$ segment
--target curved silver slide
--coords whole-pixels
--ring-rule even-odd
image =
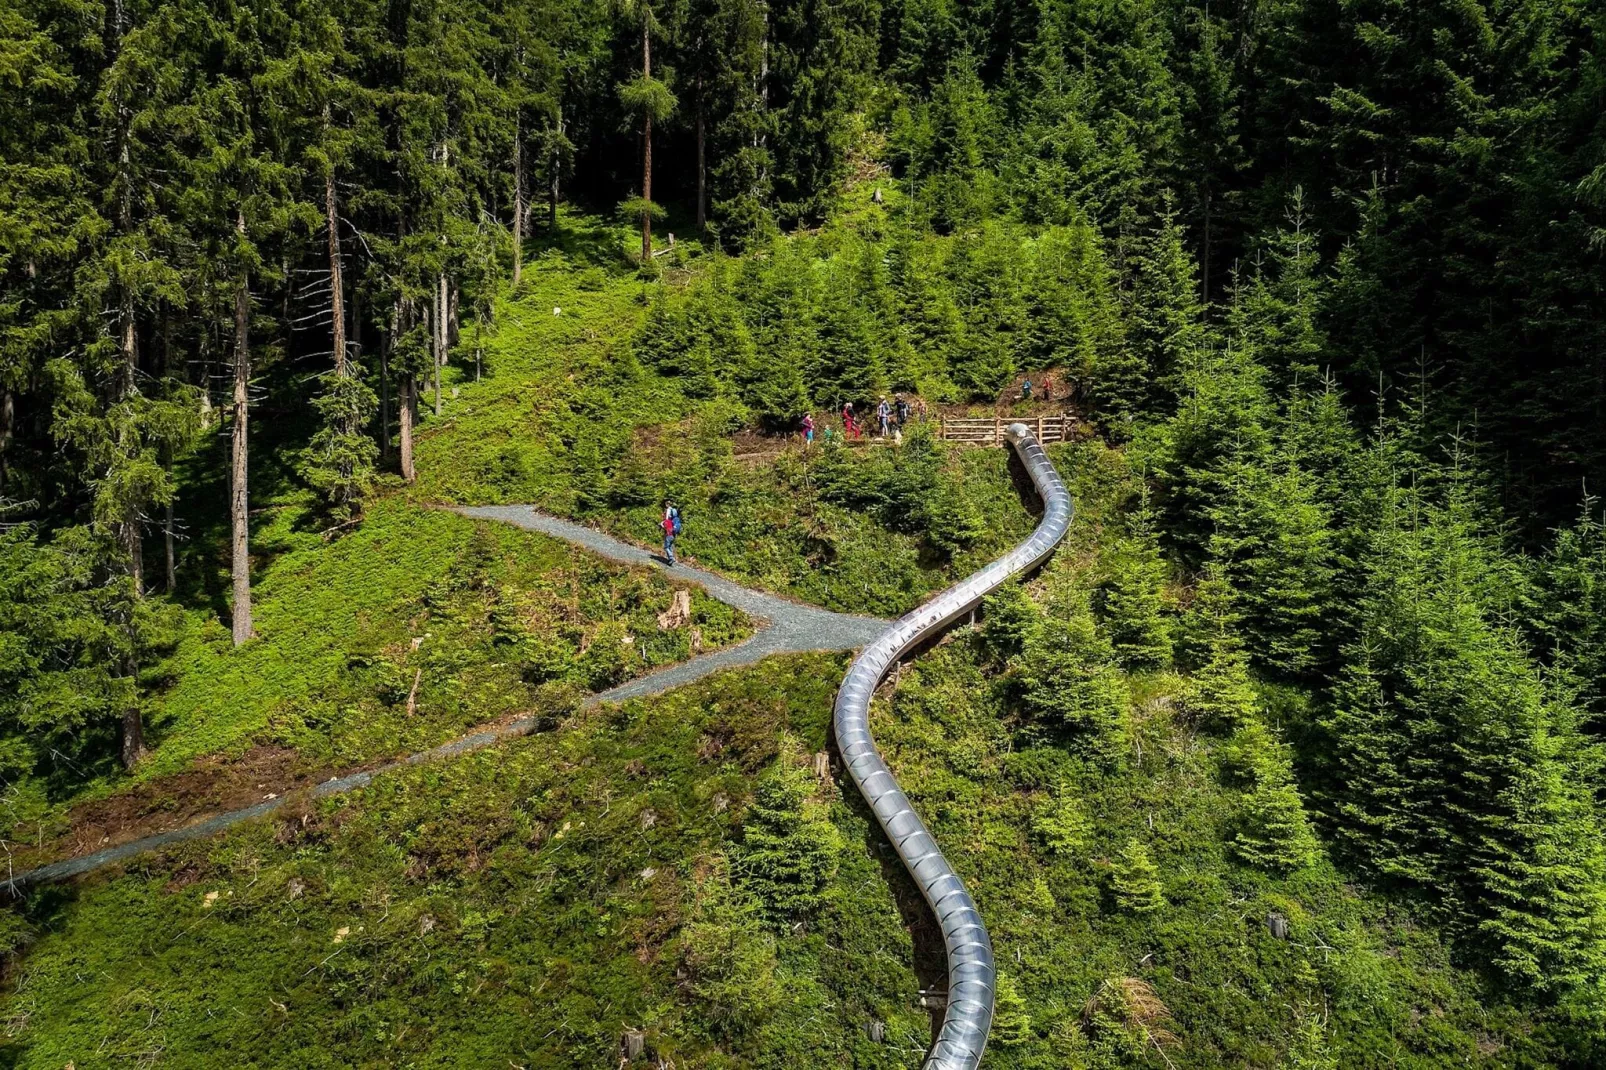
[[[890,668],[908,651],[940,633],[971,612],[984,596],[1046,559],[1064,537],[1074,513],[1069,493],[1044,451],[1024,424],[1012,424],[1005,432],[1045,504],[1044,514],[1035,532],[1014,550],[895,622],[861,653],[845,675],[834,709],[834,728],[846,767],[940,923],[945,940],[949,979],[946,1013],[939,1036],[923,1065],[925,1070],[975,1070],[983,1054],[994,1010],[995,966],[990,940],[975,904],[878,753],[868,727],[870,698]]]

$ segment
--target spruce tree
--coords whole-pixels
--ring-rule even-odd
[[[1296,186],[1289,198],[1285,224],[1273,232],[1263,253],[1257,256],[1248,279],[1240,279],[1240,290],[1232,304],[1229,329],[1237,335],[1238,343],[1286,384],[1315,381],[1327,343],[1318,324],[1323,282],[1317,274],[1319,263],[1303,190]]]
[[[839,833],[818,804],[810,800],[816,786],[807,767],[794,757],[790,744],[758,781],[752,804],[743,819],[742,843],[736,855],[736,870],[744,887],[758,897],[771,920],[780,927],[817,911],[824,903],[824,891],[836,870],[837,856],[842,846]]]
[[[852,116],[862,108],[876,59],[876,41],[881,5],[869,0],[801,0],[784,5],[763,5],[763,39],[769,54],[768,78],[762,82],[771,118],[768,140],[776,215],[788,226],[798,221],[819,219],[846,172]]]
[[[996,995],[991,1035],[994,1043],[1005,1049],[1017,1048],[1032,1040],[1032,1022],[1029,1005],[1020,992],[1018,985],[1010,975],[1001,973],[997,977],[998,986]]]
[[[80,776],[104,770],[120,756],[126,758],[127,718],[131,709],[138,716],[148,698],[138,676],[138,666],[150,663],[175,634],[177,607],[136,597],[128,583],[106,582],[103,563],[115,550],[105,544],[111,540],[86,526],[69,527],[43,537],[32,524],[0,529],[0,736],[0,767],[13,791],[37,778],[59,777],[63,761]]]
[[[1327,1035],[1325,1018],[1313,1008],[1307,1008],[1300,1016],[1296,1024],[1294,1038],[1281,1063],[1281,1070],[1340,1070],[1340,1064],[1331,1051]]]
[[[881,342],[875,330],[875,321],[863,302],[863,297],[851,266],[834,259],[826,265],[821,279],[819,304],[814,317],[816,349],[806,367],[805,377],[815,402],[836,408],[846,401],[872,406],[888,387]]]
[[[1243,348],[1231,344],[1198,354],[1184,377],[1185,391],[1174,417],[1165,424],[1154,463],[1163,491],[1160,507],[1167,536],[1189,566],[1200,567],[1208,555],[1207,547],[1215,528],[1214,512],[1233,492],[1232,483],[1241,471],[1273,467],[1275,446],[1275,407],[1266,385],[1266,373]]]
[[[680,934],[680,966],[685,975],[686,986],[715,1035],[729,1041],[743,1039],[762,1026],[783,1003],[784,990],[776,955],[776,940],[765,920],[762,904],[733,878],[734,864],[716,855],[698,886]]]
[[[1188,716],[1205,730],[1220,733],[1229,732],[1255,718],[1259,701],[1248,672],[1248,660],[1236,630],[1238,618],[1234,608],[1235,594],[1221,570],[1212,568],[1201,581],[1184,622],[1190,650],[1199,663],[1183,696],[1183,707]]]
[[[1083,594],[1069,608],[1068,618],[1050,617],[1028,635],[1015,671],[1026,711],[1043,722],[1071,730],[1078,748],[1106,763],[1119,763],[1127,750],[1130,733],[1129,715],[1130,695],[1126,679],[1116,665],[1112,648],[1097,628]]]
[[[639,125],[642,156],[639,196],[622,203],[620,211],[625,215],[639,220],[641,235],[640,263],[644,266],[650,264],[652,255],[652,224],[654,217],[662,215],[662,208],[652,200],[654,123],[664,123],[675,111],[679,102],[663,79],[654,77],[652,45],[654,34],[662,30],[648,0],[625,0],[620,5],[621,12],[639,37],[640,66],[635,78],[616,87],[620,102],[626,112],[634,117]]]
[[[980,241],[967,237],[956,242],[945,272],[966,328],[950,362],[954,382],[973,396],[993,401],[1003,390],[1017,371],[1020,350],[1024,344],[1027,309],[1020,274],[1018,238],[1006,227],[995,223],[986,227]]]
[[[1153,527],[1153,517],[1145,501],[1130,519],[1130,535],[1106,550],[1101,566],[1102,576],[1096,590],[1096,609],[1119,662],[1128,669],[1163,668],[1171,662],[1173,647],[1167,601],[1164,587],[1167,572]]]
[[[1139,839],[1129,838],[1118,857],[1112,862],[1111,886],[1117,908],[1125,912],[1138,915],[1152,914],[1162,909],[1166,904],[1163,896],[1156,866],[1152,860],[1147,846]]]
[[[1317,500],[1315,482],[1296,464],[1284,462],[1272,467],[1236,460],[1219,471],[1220,497],[1209,513],[1216,526],[1207,547],[1240,594],[1241,626],[1260,666],[1294,678],[1312,668],[1318,661],[1332,594],[1332,532],[1328,513]]]
[[[1073,785],[1062,783],[1056,785],[1050,796],[1041,802],[1031,816],[1032,833],[1053,854],[1064,857],[1074,856],[1084,848],[1092,834],[1092,824],[1083,807],[1075,795]]]
[[[1241,861],[1275,872],[1287,873],[1305,867],[1318,858],[1319,846],[1294,781],[1286,747],[1268,736],[1250,758],[1252,785],[1239,803],[1231,821],[1230,850]]]
[[[915,386],[921,394],[936,400],[956,400],[960,392],[954,380],[953,368],[970,349],[967,326],[954,299],[953,291],[944,280],[937,260],[935,243],[899,241],[891,247],[889,281],[894,291],[897,330],[918,362],[914,370]]]
[[[1121,415],[1147,415],[1171,412],[1184,388],[1184,373],[1191,367],[1204,341],[1198,280],[1193,256],[1187,251],[1180,225],[1173,214],[1167,214],[1139,246],[1134,266],[1126,336],[1142,381],[1101,383],[1097,387]]]
[[[1606,725],[1606,528],[1597,499],[1587,498],[1576,522],[1556,534],[1555,541],[1536,573],[1541,597],[1535,624],[1546,652],[1551,654],[1557,670],[1571,683],[1596,732]]]
[[[1085,218],[1077,216],[1069,225],[1049,228],[1032,242],[1025,284],[1027,319],[1022,355],[1031,368],[1062,367],[1079,379],[1087,380],[1119,358],[1125,344],[1124,327],[1116,297],[1114,273],[1110,269],[1100,235]]]
[[[1361,637],[1350,647],[1325,727],[1333,742],[1336,813],[1341,841],[1379,876],[1436,893],[1443,911],[1514,985],[1558,993],[1587,990],[1600,983],[1606,952],[1602,924],[1606,900],[1606,859],[1582,770],[1595,761],[1593,749],[1578,732],[1576,714],[1551,693],[1509,629],[1493,619],[1488,605],[1499,592],[1487,545],[1477,536],[1478,509],[1468,493],[1454,487],[1446,505],[1425,504],[1414,492],[1398,491],[1378,537],[1361,609]]]

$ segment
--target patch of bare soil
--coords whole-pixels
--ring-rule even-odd
[[[1063,368],[1052,368],[1043,370],[1017,374],[992,403],[978,402],[932,405],[932,415],[955,418],[995,415],[1002,417],[1045,416],[1067,413],[1081,418],[1083,414],[1081,385],[1075,377]],[[1033,385],[1033,397],[1029,402],[1022,399],[1023,385],[1029,379]]]
[[[70,809],[66,831],[34,843],[13,845],[11,866],[18,871],[185,826],[209,817],[308,788],[335,775],[328,767],[308,764],[304,757],[285,747],[258,746],[236,758],[215,756],[202,759],[189,769],[130,787],[109,797],[85,802]]]

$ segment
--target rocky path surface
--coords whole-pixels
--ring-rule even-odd
[[[747,588],[723,576],[680,563],[671,568],[654,553],[579,524],[544,514],[529,506],[488,506],[457,508],[464,516],[507,523],[557,538],[623,564],[660,569],[669,577],[703,587],[711,596],[746,613],[758,626],[756,633],[743,643],[679,663],[586,698],[583,708],[665,692],[729,668],[755,663],[773,654],[857,649],[869,643],[888,627],[887,620],[836,613]],[[221,813],[189,825],[13,874],[8,872],[1,883],[15,891],[23,887],[74,878],[169,844],[209,836],[282,807],[291,797],[279,797],[239,810]],[[533,718],[523,718],[476,732],[379,767],[323,782],[312,789],[313,798],[338,794],[363,787],[378,776],[410,766],[454,757],[533,732],[537,724]]]

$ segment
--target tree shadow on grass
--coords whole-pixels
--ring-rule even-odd
[[[572,261],[599,267],[623,270],[632,267],[626,256],[621,230],[596,215],[579,215],[560,210],[556,234],[546,227],[544,221],[526,241],[525,256],[532,260],[545,254],[558,253]]]

